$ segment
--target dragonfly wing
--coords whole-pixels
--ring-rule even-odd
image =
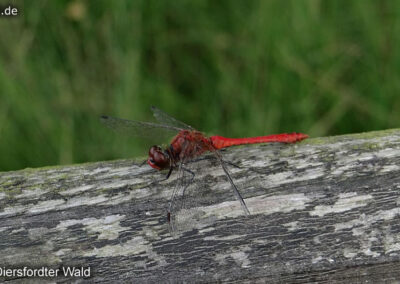
[[[207,210],[217,210],[212,206],[208,208],[211,204],[215,204],[224,202],[226,197],[224,190],[215,191],[212,182],[199,172],[204,170],[204,166],[209,166],[209,163],[221,164],[233,190],[236,198],[240,203],[243,210],[246,215],[251,215],[238,189],[232,179],[225,162],[220,159],[216,160],[213,156],[207,158],[196,160],[191,160],[186,163],[181,163],[178,167],[176,174],[176,178],[168,209],[168,227],[172,236],[175,236],[182,232],[189,231],[196,228],[201,228],[209,225],[210,220],[202,218],[207,214]]]
[[[185,186],[185,173],[183,169],[183,164],[181,161],[177,170],[176,176],[177,175],[172,194],[170,198],[170,200],[168,208],[168,216],[169,228],[171,235],[175,235],[177,232],[177,226],[179,226],[176,222],[176,215],[178,211],[182,208],[182,202],[184,202],[180,199],[183,198],[183,193]]]
[[[227,178],[230,183],[234,193],[235,197],[237,198],[241,205],[246,215],[250,215],[250,212],[247,206],[244,201],[243,197],[241,196],[240,192],[235,184],[227,167],[221,156],[221,155],[217,150],[213,150],[215,151],[212,151],[219,162]]]
[[[148,122],[142,122],[130,120],[123,119],[107,116],[101,116],[100,119],[103,124],[114,131],[126,135],[143,138],[156,138],[162,136],[172,136],[176,134],[183,129],[173,126],[160,124]]]
[[[181,129],[194,130],[194,128],[172,117],[154,106],[152,106],[151,109],[155,118],[162,124],[167,125],[174,127],[180,128]]]

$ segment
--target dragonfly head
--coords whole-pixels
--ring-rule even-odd
[[[169,154],[165,151],[163,151],[161,147],[157,146],[152,146],[149,151],[149,157],[147,161],[148,164],[153,168],[160,170],[168,168],[170,165],[170,159]]]

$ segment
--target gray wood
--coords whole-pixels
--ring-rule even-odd
[[[0,173],[0,267],[41,267],[82,266],[91,268],[91,277],[86,280],[97,282],[132,281],[153,283],[164,282],[212,282],[216,281],[265,282],[338,282],[342,283],[400,281],[400,129],[334,137],[309,139],[297,144],[269,144],[235,147],[222,151],[233,178],[245,199],[251,215],[246,216],[235,198],[222,170],[211,156],[187,165],[196,174],[193,183],[186,191],[184,202],[178,197],[176,204],[185,206],[172,212],[174,232],[167,220],[167,208],[177,177],[175,172],[167,181],[161,181],[167,174],[154,171],[140,161],[126,160],[34,169]],[[63,282],[72,278],[55,278],[35,279]],[[14,277],[16,282],[23,282],[31,279]]]

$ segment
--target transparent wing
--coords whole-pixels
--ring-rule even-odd
[[[208,209],[214,210],[212,204],[223,203],[226,199],[232,193],[223,188],[216,188],[212,181],[203,174],[204,167],[210,166],[210,162],[214,166],[221,166],[228,179],[230,186],[233,191],[234,195],[241,205],[241,207],[246,215],[251,215],[237,187],[233,181],[225,162],[216,154],[202,158],[195,161],[191,160],[186,163],[181,163],[178,168],[174,178],[176,178],[168,209],[168,218],[169,230],[172,236],[176,236],[180,233],[204,226],[208,225],[210,220],[203,218]]]
[[[250,215],[249,209],[248,209],[246,204],[245,204],[244,200],[239,191],[237,187],[233,181],[227,167],[226,167],[225,163],[221,158],[220,162],[223,169],[230,183],[235,196],[241,204],[242,208],[246,215]]]
[[[213,160],[216,166],[221,166],[229,182],[236,198],[239,202],[245,214],[250,215],[249,210],[245,202],[233,180],[226,164],[218,150],[209,148],[212,155],[208,157],[214,159],[208,159],[205,157],[196,159],[190,158],[181,160],[177,169],[177,178],[170,201],[168,212],[168,216],[170,232],[174,235],[180,231],[185,231],[190,230],[196,227],[196,223],[202,219],[200,218],[204,213],[204,205],[211,204],[208,202],[212,199],[212,203],[218,203],[219,199],[222,203],[226,198],[225,193],[221,192],[217,195],[216,190],[211,190],[213,185],[209,183],[207,178],[200,172],[210,164]],[[184,153],[186,147],[193,147],[193,144],[189,143],[181,146]],[[196,173],[201,173],[197,177]]]
[[[217,150],[211,151],[215,154],[214,155],[223,169],[224,172],[228,180],[231,185],[231,187],[235,196],[240,203],[242,208],[246,215],[250,215],[250,213],[245,203],[243,198],[240,193],[240,192],[235,184],[227,167],[226,166],[225,162],[223,160],[221,154],[217,151],[219,150]]]
[[[171,235],[176,235],[179,224],[176,223],[176,212],[181,210],[183,206],[184,198],[184,192],[186,187],[191,186],[187,182],[185,178],[185,172],[183,169],[183,164],[184,163],[180,162],[176,175],[177,175],[175,183],[168,207],[168,216],[169,228]]]
[[[154,106],[152,106],[151,109],[155,118],[157,119],[157,121],[164,125],[166,125],[179,128],[181,129],[194,130],[194,128],[172,117]]]
[[[176,173],[176,179],[174,189],[170,201],[168,209],[168,218],[169,230],[172,236],[176,236],[180,232],[189,231],[198,226],[199,218],[205,212],[198,208],[204,204],[204,198],[202,190],[204,190],[202,181],[197,178],[194,170],[193,163],[185,163],[181,162]]]
[[[142,122],[123,119],[107,116],[101,116],[100,121],[106,126],[116,132],[136,137],[146,138],[169,137],[177,134],[177,133],[183,129],[173,126],[160,124],[148,122]]]

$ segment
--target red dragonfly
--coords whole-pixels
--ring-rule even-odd
[[[149,151],[149,156],[147,162],[151,167],[158,170],[169,169],[166,179],[168,179],[174,169],[178,169],[178,176],[184,176],[179,172],[188,171],[193,175],[192,180],[195,174],[188,170],[183,166],[188,162],[208,151],[213,153],[224,171],[236,197],[239,201],[245,213],[249,215],[250,213],[238,189],[233,181],[225,164],[218,150],[224,148],[237,145],[263,143],[275,142],[288,143],[294,143],[302,140],[308,138],[308,135],[300,133],[281,134],[246,138],[227,138],[220,136],[213,136],[207,137],[202,133],[188,125],[175,119],[159,109],[153,106],[151,109],[158,123],[133,121],[107,116],[102,116],[101,121],[108,127],[119,132],[139,137],[152,136],[163,131],[171,132],[176,135],[167,148],[163,149],[159,146],[152,146]],[[189,185],[178,181],[181,186],[176,186],[173,192],[170,202],[168,212],[168,221],[171,221],[171,211],[177,192],[184,192]]]

